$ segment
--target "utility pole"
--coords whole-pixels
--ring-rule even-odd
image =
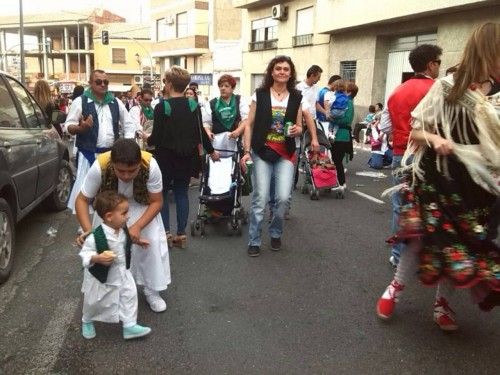
[[[19,0],[20,14],[20,33],[19,31],[20,37],[20,69],[21,75],[20,79],[23,84],[25,83],[25,65],[24,44],[24,34],[23,13],[23,7],[22,0]]]

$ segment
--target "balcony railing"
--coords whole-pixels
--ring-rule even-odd
[[[304,46],[313,44],[313,34],[303,34],[305,35],[301,35],[293,36],[293,38],[292,42],[294,47]]]
[[[252,51],[259,51],[263,50],[276,49],[277,47],[277,43],[278,39],[271,39],[273,40],[258,41],[249,43],[249,50]]]

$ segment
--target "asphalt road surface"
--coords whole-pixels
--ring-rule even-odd
[[[188,249],[171,249],[172,284],[163,295],[169,304],[166,312],[157,314],[150,311],[142,295],[139,296],[139,322],[151,327],[153,331],[147,338],[124,342],[119,324],[96,324],[97,337],[89,342],[80,335],[82,270],[76,248],[72,246],[77,226],[75,218],[68,212],[54,214],[38,210],[18,224],[16,261],[11,279],[0,287],[0,374],[48,373],[67,374],[367,374],[497,374],[500,367],[500,309],[485,314],[471,304],[468,292],[456,290],[450,302],[457,314],[460,330],[453,334],[442,333],[432,321],[433,289],[414,284],[408,286],[392,320],[385,323],[375,316],[375,303],[393,275],[388,263],[389,251],[384,242],[390,227],[390,203],[379,194],[390,185],[390,170],[381,170],[385,177],[361,176],[355,173],[369,171],[365,165],[369,153],[358,149],[354,161],[347,166],[348,194],[341,201],[331,196],[321,196],[319,201],[312,201],[298,190],[294,194],[290,221],[286,222],[282,252],[270,252],[266,225],[263,234],[264,242],[261,257],[251,258],[246,255],[247,231],[245,226],[242,237],[226,237],[224,225],[208,227],[206,237],[189,238]],[[191,218],[195,213],[197,191],[191,188]],[[46,233],[51,227],[56,230],[55,237]]]

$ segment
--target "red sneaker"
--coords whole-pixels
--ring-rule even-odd
[[[434,308],[434,320],[441,330],[446,331],[454,331],[458,330],[458,326],[455,319],[455,315],[454,311],[450,308],[446,299],[442,297],[435,301]]]
[[[394,310],[395,304],[398,300],[398,297],[404,288],[404,285],[400,284],[394,279],[386,289],[384,293],[380,298],[377,303],[377,314],[380,318],[385,320],[390,319],[392,315]]]

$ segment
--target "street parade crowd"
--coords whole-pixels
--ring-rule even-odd
[[[417,273],[422,284],[436,286],[433,318],[438,327],[446,331],[458,330],[458,321],[448,301],[453,288],[467,288],[480,309],[487,311],[500,304],[500,248],[496,241],[499,216],[500,123],[500,23],[486,23],[477,28],[469,38],[461,59],[446,77],[439,78],[442,49],[436,45],[425,44],[415,47],[408,57],[415,74],[395,89],[384,104],[371,105],[363,121],[354,124],[354,103],[358,90],[357,84],[332,74],[326,87],[320,89],[317,84],[323,72],[321,67],[312,64],[303,81],[298,83],[294,63],[289,56],[276,56],[268,63],[262,83],[249,100],[235,93],[236,79],[229,74],[222,75],[218,81],[220,96],[205,101],[187,70],[174,65],[165,72],[161,96],[144,87],[136,96],[131,92],[118,97],[109,92],[106,72],[97,69],[90,74],[89,88],[76,88],[64,125],[58,131],[73,138],[75,143],[77,172],[68,206],[76,216],[80,227],[77,239],[84,272],[82,291],[84,298],[82,318],[82,336],[88,340],[97,336],[93,322],[122,323],[124,340],[148,335],[152,329],[138,324],[138,285],[153,312],[166,311],[165,291],[171,282],[169,252],[172,247],[189,248],[187,232],[189,213],[188,189],[192,178],[200,178],[200,201],[204,202],[204,210],[199,210],[191,230],[200,230],[208,219],[226,218],[236,231],[242,219],[249,221],[247,254],[254,258],[262,252],[262,226],[269,211],[270,215],[268,228],[271,251],[281,251],[284,228],[299,170],[306,170],[313,196],[319,190],[328,189],[343,197],[347,187],[344,163],[353,158],[353,142],[369,143],[371,151],[368,165],[373,169],[392,168],[394,187],[385,192],[391,197],[393,209],[390,261],[396,273],[376,304],[376,313],[382,319],[390,319],[412,275]],[[35,87],[35,95],[48,114],[59,105],[68,105],[68,101],[52,102],[47,82],[39,81]],[[172,229],[168,200],[169,191],[173,192],[176,214],[176,229]],[[251,192],[251,203],[246,211],[241,206],[240,196]]]

